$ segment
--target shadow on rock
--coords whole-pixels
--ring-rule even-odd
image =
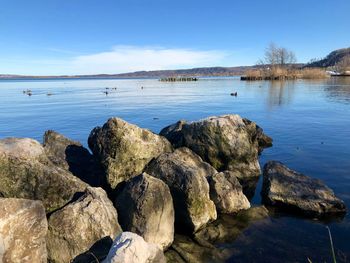
[[[92,186],[104,186],[105,184],[104,174],[102,168],[93,155],[84,147],[78,142],[72,140],[52,130],[47,130],[44,135],[43,144],[47,155],[52,162],[56,165],[71,172],[75,176]]]
[[[75,258],[73,259],[72,263],[98,263],[105,259],[106,258],[113,243],[113,241],[110,236],[107,236],[103,238],[94,243],[89,250],[79,255]]]
[[[76,176],[85,182],[93,186],[103,186],[105,183],[103,179],[103,174],[102,167],[98,164],[94,158],[87,149],[82,146],[72,145],[68,145],[65,151],[66,156],[66,160],[69,166],[69,171]]]
[[[254,178],[244,179],[239,179],[239,181],[242,186],[244,195],[248,198],[249,202],[254,197],[258,182],[260,177],[252,177]]]

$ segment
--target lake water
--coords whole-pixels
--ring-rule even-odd
[[[265,150],[260,159],[262,167],[268,160],[279,160],[291,168],[316,178],[322,179],[350,208],[350,78],[335,78],[318,81],[268,82],[243,82],[236,78],[206,78],[196,82],[178,83],[164,83],[153,79],[131,80],[62,80],[40,81],[0,81],[0,138],[11,137],[29,137],[41,140],[45,130],[52,129],[86,145],[88,136],[92,128],[103,124],[109,117],[117,116],[145,128],[158,132],[165,126],[180,119],[197,120],[208,116],[235,113],[257,122],[274,140],[273,147]],[[226,244],[219,244],[232,249],[232,261],[237,262],[307,262],[308,257],[314,262],[331,262],[331,255],[326,224],[331,229],[338,262],[350,262],[350,217],[325,222],[295,217],[291,215],[272,215],[262,223],[253,223],[243,230],[238,237]],[[261,180],[252,201],[255,206],[260,204]],[[32,97],[22,93],[28,89],[32,90]],[[238,97],[232,97],[229,93],[238,91]],[[108,87],[109,95],[103,94]]]

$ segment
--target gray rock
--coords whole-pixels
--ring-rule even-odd
[[[269,143],[262,143],[273,140],[263,134],[262,130],[255,123],[242,118],[238,115],[225,115],[217,117],[211,117],[198,121],[188,123],[184,121],[180,121],[163,129],[159,134],[164,136],[172,143],[174,147],[180,147],[184,146],[189,148],[196,153],[205,161],[209,163],[215,168],[220,171],[228,170],[241,172],[241,177],[249,178],[259,176],[260,172],[260,168],[258,160],[259,151]]]
[[[228,171],[224,171],[216,174],[208,178],[210,189],[210,197],[214,202],[218,213],[234,213],[238,211],[250,208],[250,203],[246,196],[242,193],[242,187],[233,172]]]
[[[7,138],[0,141],[0,195],[7,198],[21,198],[38,200],[42,201],[47,212],[53,211],[62,207],[72,199],[75,193],[83,191],[87,185],[67,171],[54,165],[47,157],[44,149],[39,142],[28,138]]]
[[[167,153],[163,154],[156,159],[152,161],[146,169],[147,173],[164,181],[169,187],[173,198],[175,211],[175,220],[176,224],[179,229],[183,228],[189,231],[195,232],[206,224],[216,219],[217,215],[214,203],[210,200],[209,193],[209,186],[205,176],[210,176],[214,172],[216,173],[215,169],[209,168],[205,163],[199,166],[195,164],[194,160],[201,160],[192,151],[187,148],[180,148],[171,153]]]
[[[105,170],[108,182],[113,189],[120,183],[140,174],[151,159],[157,157],[162,153],[171,151],[171,145],[164,137],[157,135],[146,129],[142,129],[123,120],[118,118],[111,118],[102,127],[96,127],[91,133],[88,140],[89,146],[95,156],[97,156],[102,163]]]
[[[108,198],[103,189],[97,188],[87,187],[83,195],[74,202],[55,212],[49,218],[49,231],[47,239],[48,257],[51,262],[68,263],[78,255],[86,251],[97,241],[107,236],[113,239],[122,231],[118,223],[118,217],[117,212],[112,203]]]
[[[320,216],[325,214],[340,213],[346,212],[346,208],[344,202],[336,197],[333,191],[329,188],[320,180],[311,178],[288,168],[280,162],[274,161],[270,161],[264,166],[263,181],[262,195],[264,203],[267,204],[283,208],[295,212],[299,212],[313,216]]]
[[[159,245],[163,250],[169,247],[173,241],[174,237],[174,212],[173,201],[170,192],[169,187],[162,181],[145,173],[143,173],[127,182],[121,193],[117,196],[115,204],[119,214],[119,220],[122,227],[125,231],[133,232],[143,237],[147,242]]]
[[[111,248],[107,257],[102,263],[160,263],[166,263],[166,259],[161,249],[156,245],[147,242],[140,236],[134,233],[128,232],[122,232],[115,240]]]
[[[0,198],[0,206],[1,210],[0,215],[0,262],[25,262],[29,263],[34,262],[42,263],[47,262],[46,237],[48,227],[46,217],[45,210],[41,202],[31,200],[8,198]]]
[[[51,161],[57,166],[67,170],[85,182],[92,186],[99,186],[103,185],[103,173],[102,169],[92,154],[78,142],[71,140],[63,135],[51,130],[45,132],[43,140],[43,144],[46,154]]]

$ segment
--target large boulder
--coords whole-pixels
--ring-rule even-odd
[[[340,213],[346,212],[346,208],[344,202],[336,197],[333,191],[320,180],[311,178],[288,168],[280,162],[274,161],[269,161],[264,167],[263,180],[262,197],[265,204],[272,205],[296,212],[300,212],[306,215],[316,216],[320,216],[325,214]]]
[[[217,117],[211,117],[198,121],[188,123],[185,121],[180,121],[163,129],[159,134],[164,136],[172,143],[174,147],[180,147],[184,146],[189,148],[196,153],[205,161],[209,163],[215,168],[220,171],[229,170],[240,172],[242,177],[250,178],[259,176],[260,172],[260,168],[258,160],[258,155],[262,148],[271,144],[272,140],[261,131],[263,130],[253,122],[246,119],[242,119],[239,115],[225,115]]]
[[[36,201],[23,199],[5,198],[0,198],[0,206],[1,210],[0,215],[0,262],[32,262],[45,263],[47,262],[46,237],[48,226],[44,207],[40,201]]]
[[[166,153],[153,160],[146,169],[147,173],[164,181],[169,187],[173,198],[175,211],[175,221],[178,229],[195,232],[206,224],[216,219],[217,215],[214,203],[210,200],[209,193],[209,186],[205,176],[210,176],[214,172],[216,173],[215,169],[209,168],[204,164],[200,166],[194,165],[194,160],[200,158],[187,148],[180,148],[171,153]]]
[[[151,243],[146,242],[142,237],[134,233],[128,232],[122,232],[115,240],[111,248],[107,257],[102,263],[160,263],[166,263],[166,259],[162,251],[158,246]]]
[[[142,129],[119,118],[111,118],[101,127],[94,128],[91,133],[88,140],[89,146],[95,156],[97,156],[101,162],[105,170],[108,182],[113,189],[120,183],[140,174],[151,159],[157,157],[162,153],[171,151],[171,145],[164,137],[157,135],[146,129]]]
[[[62,207],[70,201],[77,192],[81,192],[86,188],[86,184],[74,176],[68,171],[53,164],[46,155],[44,149],[40,143],[34,140],[27,138],[7,138],[0,141],[0,196],[8,198],[19,198],[41,200],[48,213]]]
[[[74,141],[52,130],[49,130],[45,132],[43,140],[43,145],[47,156],[55,165],[67,170],[85,182],[92,186],[99,186],[103,185],[103,173],[102,168],[91,153],[77,141]]]
[[[162,181],[145,173],[143,173],[127,182],[121,193],[117,196],[115,204],[118,211],[120,223],[124,231],[128,231],[133,232],[143,237],[147,242],[157,244],[163,249],[169,248],[174,238],[174,212],[173,201],[170,192],[169,187]]]
[[[250,203],[246,196],[243,194],[241,185],[233,172],[228,171],[224,171],[216,174],[208,178],[210,189],[210,197],[214,202],[218,213],[234,213],[238,211],[250,208]]]
[[[103,189],[97,188],[87,187],[83,195],[73,202],[50,215],[49,220],[49,229],[47,241],[49,261],[53,262],[68,263],[78,255],[89,249],[94,243],[103,238],[109,236],[112,240],[122,231],[119,225],[117,212],[112,203],[108,198]]]

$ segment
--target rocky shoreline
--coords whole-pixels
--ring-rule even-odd
[[[249,198],[261,173],[259,155],[265,147],[272,147],[272,139],[255,123],[236,115],[224,115],[191,122],[181,121],[164,128],[159,135],[118,118],[111,118],[101,127],[96,127],[91,132],[87,142],[92,154],[78,142],[73,141],[54,131],[45,131],[43,144],[28,138],[8,138],[0,140],[0,209],[0,259],[4,262],[52,262],[57,263],[82,262],[201,262],[203,257],[212,258],[211,262],[222,262],[229,256],[215,247],[213,243],[237,237],[237,227],[246,228],[250,222],[267,218],[269,212],[265,206],[251,207]],[[332,190],[320,181],[293,171],[276,160],[266,164],[263,170],[262,200],[264,205],[309,217],[320,217],[331,214],[343,214],[347,211],[344,202],[336,197]]]

